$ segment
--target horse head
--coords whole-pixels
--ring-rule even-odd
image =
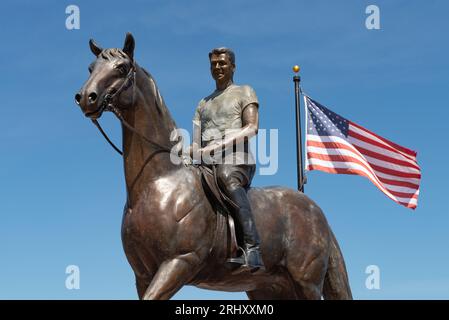
[[[133,59],[135,44],[134,38],[131,33],[127,33],[124,44],[123,49],[116,48],[102,49],[92,38],[89,42],[90,48],[96,59],[89,67],[90,76],[81,89],[75,96],[75,101],[80,107],[85,116],[94,120],[100,117],[104,111],[108,109],[108,105],[114,100],[115,104],[121,108],[129,107],[133,102],[133,91],[135,79],[136,66]]]

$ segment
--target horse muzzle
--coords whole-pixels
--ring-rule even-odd
[[[75,103],[80,106],[81,109],[85,116],[89,118],[94,120],[99,118],[102,114],[105,109],[105,104],[108,97],[104,97],[100,100],[96,92],[92,92],[87,95],[82,93],[83,92],[78,92],[75,96]]]
[[[99,109],[95,111],[89,112],[84,113],[85,117],[87,117],[93,120],[100,118],[104,110],[104,108],[100,107]]]

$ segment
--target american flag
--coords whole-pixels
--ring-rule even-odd
[[[400,204],[409,208],[415,209],[417,204],[421,174],[416,158],[416,152],[398,145],[336,114],[304,94],[307,112],[306,139],[306,170],[318,170],[330,173],[341,174],[353,174],[366,177],[391,199]]]

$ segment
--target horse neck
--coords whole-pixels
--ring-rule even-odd
[[[170,134],[177,128],[162,98],[152,77],[146,74],[141,68],[137,66],[135,88],[130,87],[131,93],[134,89],[133,105],[122,112],[126,122],[132,126],[137,132],[153,142],[169,149],[173,142],[170,141]],[[136,200],[141,192],[142,189],[148,186],[149,182],[180,168],[180,166],[173,163],[168,152],[158,152],[158,148],[149,143],[136,134],[131,131],[122,123],[125,178],[126,182],[129,200]]]

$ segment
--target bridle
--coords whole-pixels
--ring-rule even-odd
[[[130,69],[125,77],[123,82],[117,90],[109,89],[107,94],[106,94],[98,111],[100,114],[105,111],[111,111],[119,120],[125,127],[134,133],[142,139],[154,147],[159,151],[163,151],[171,153],[171,149],[160,145],[149,139],[140,133],[132,126],[125,120],[120,111],[114,104],[115,98],[120,96],[121,93],[126,90],[131,86],[133,87],[133,92],[132,101],[131,105],[134,105],[135,92],[136,78],[136,73],[137,71],[135,62],[132,59],[132,65]],[[123,157],[123,152],[112,142],[104,131],[99,123],[96,119],[92,119],[92,121],[107,141],[113,148],[116,151]]]

